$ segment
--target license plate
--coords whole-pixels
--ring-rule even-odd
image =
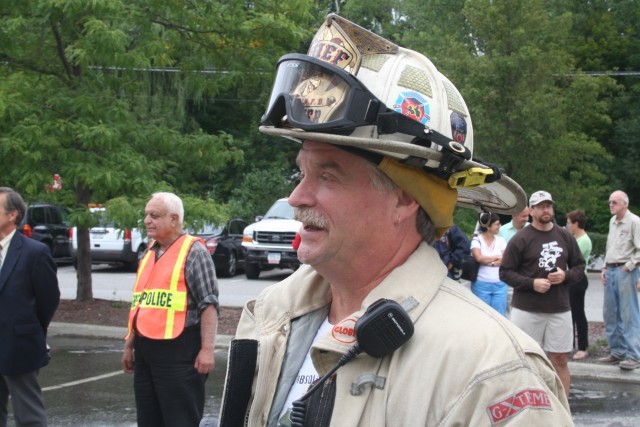
[[[267,255],[267,260],[269,264],[279,264],[281,259],[281,253],[277,253],[269,252]]]
[[[104,235],[100,234],[92,234],[91,237],[91,239],[97,240],[104,239]]]

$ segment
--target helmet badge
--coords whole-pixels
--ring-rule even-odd
[[[398,96],[394,105],[395,111],[404,115],[426,126],[430,118],[430,108],[428,100],[421,94],[415,91],[408,91],[406,92],[401,92]]]

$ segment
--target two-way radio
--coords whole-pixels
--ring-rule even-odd
[[[341,367],[356,357],[362,351],[375,358],[382,358],[393,353],[397,349],[406,343],[412,336],[414,332],[414,326],[408,314],[396,301],[385,299],[380,299],[369,306],[367,310],[355,325],[355,334],[357,341],[339,360],[335,366],[321,377],[302,397],[292,403],[293,407],[290,417],[293,427],[304,427],[306,416],[306,400],[328,379]]]

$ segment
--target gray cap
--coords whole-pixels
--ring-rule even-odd
[[[553,203],[554,203],[551,194],[545,191],[535,191],[530,197],[529,202],[529,206],[532,207],[542,202],[547,201]]]

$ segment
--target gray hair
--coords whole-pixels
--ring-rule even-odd
[[[178,219],[180,224],[182,224],[184,219],[184,209],[182,201],[178,196],[173,193],[167,192],[157,192],[153,193],[151,199],[157,198],[161,200],[164,204],[170,213],[178,215]]]
[[[629,198],[627,194],[623,191],[621,190],[617,190],[612,193],[613,196],[614,194],[624,202],[625,206],[628,206],[629,204]]]
[[[417,213],[416,220],[416,227],[423,241],[430,245],[436,241],[436,230],[430,218],[424,209],[420,207]],[[399,187],[381,170],[372,163],[366,160],[367,167],[369,168],[371,181],[373,188],[387,191],[391,191]]]
[[[0,187],[0,194],[6,194],[4,210],[10,212],[17,211],[17,215],[15,220],[15,224],[19,225],[25,215],[26,211],[26,207],[24,202],[20,194],[16,192],[12,189],[8,187]]]

